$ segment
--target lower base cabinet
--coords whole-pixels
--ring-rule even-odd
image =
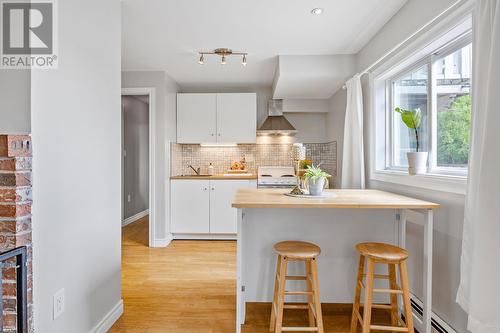
[[[257,186],[254,180],[235,180],[171,180],[171,230],[175,238],[197,238],[197,234],[201,238],[212,235],[229,235],[236,234],[237,230],[236,219],[237,210],[231,207],[231,203],[238,188]]]

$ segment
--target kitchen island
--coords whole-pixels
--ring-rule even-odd
[[[321,301],[329,303],[352,303],[354,290],[358,257],[354,247],[358,242],[371,241],[390,243],[405,247],[407,222],[418,223],[424,227],[423,252],[422,300],[424,307],[423,318],[415,317],[416,328],[421,332],[430,333],[431,315],[431,298],[433,210],[440,206],[437,204],[377,190],[327,190],[322,198],[297,198],[285,196],[289,189],[238,189],[231,207],[237,208],[237,313],[236,332],[240,332],[241,326],[245,321],[245,302],[271,302],[273,289],[276,256],[273,252],[273,243],[285,240],[300,240],[312,242],[320,246],[323,251],[318,258]],[[289,275],[298,275],[302,273],[299,263],[289,266]],[[292,290],[301,288],[300,281],[290,281],[287,287]],[[375,301],[386,302],[385,298],[375,297]]]

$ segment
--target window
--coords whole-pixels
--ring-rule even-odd
[[[471,74],[472,52],[470,32],[430,53],[386,79],[386,119],[388,120],[386,138],[386,170],[406,170],[407,166],[406,152],[416,151],[417,141],[415,131],[407,128],[401,120],[401,115],[393,111],[397,107],[404,109],[421,109],[422,119],[418,134],[420,151],[429,151],[428,169],[430,174],[446,174],[465,175],[467,171],[470,134],[471,110]]]

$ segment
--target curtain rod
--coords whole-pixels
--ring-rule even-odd
[[[354,76],[358,75],[362,76],[367,73],[381,62],[387,58],[396,51],[402,46],[409,41],[419,34],[424,30],[435,23],[437,21],[443,16],[456,7],[460,4],[470,2],[466,0],[458,0],[453,4],[433,19],[412,34],[387,52],[378,59],[359,74],[359,73]],[[342,89],[346,90],[346,84],[342,85]]]

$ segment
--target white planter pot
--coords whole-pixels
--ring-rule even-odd
[[[325,186],[325,178],[319,178],[315,180],[311,179],[309,179],[307,183],[307,186],[309,190],[310,195],[315,196],[321,196],[324,188]]]
[[[428,152],[408,152],[407,154],[408,166],[408,171],[410,175],[423,174],[425,174],[427,170],[427,166]]]

